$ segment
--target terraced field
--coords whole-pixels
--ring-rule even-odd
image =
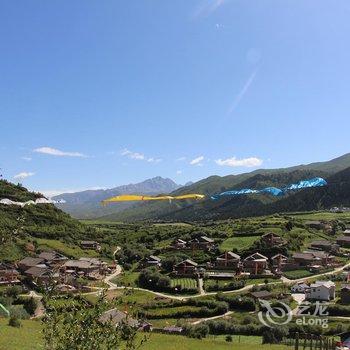
[[[175,287],[181,285],[181,288],[187,288],[185,289],[193,288],[197,288],[197,282],[195,279],[191,278],[176,278],[171,280],[171,287]]]

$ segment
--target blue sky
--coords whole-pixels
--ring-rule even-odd
[[[0,166],[4,177],[15,182],[19,181],[32,189],[50,192],[112,186],[139,181],[158,175],[171,178],[180,183],[197,180],[214,174],[223,175],[240,173],[262,167],[271,168],[330,159],[348,152],[350,99],[349,94],[350,72],[350,2],[346,0],[331,1],[317,0],[156,0],[100,1],[10,0],[0,4],[0,111],[1,127]]]

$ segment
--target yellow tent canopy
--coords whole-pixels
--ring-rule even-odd
[[[115,202],[136,201],[144,201],[165,200],[183,200],[190,199],[199,200],[204,198],[206,196],[199,194],[185,194],[187,195],[171,196],[153,196],[131,195],[121,195],[113,197],[107,199],[102,201],[102,204],[106,204]]]

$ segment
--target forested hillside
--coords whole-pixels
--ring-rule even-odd
[[[176,220],[174,221],[190,220],[221,219],[263,215],[284,211],[286,212],[304,210],[311,210],[324,209],[334,205],[348,205],[350,193],[349,183],[344,182],[347,177],[350,178],[350,168],[329,176],[329,173],[319,170],[296,170],[289,172],[283,171],[279,173],[265,174],[257,174],[244,180],[232,187],[232,189],[247,188],[253,188],[258,189],[270,186],[281,187],[301,180],[318,176],[327,178],[329,182],[329,186],[321,188],[308,189],[291,193],[283,197],[276,197],[266,194],[238,196],[239,197],[228,197],[215,201],[208,198],[205,201],[181,203],[177,202],[167,203],[145,203],[123,212],[118,215],[109,216],[108,219],[128,220],[143,219]]]
[[[9,257],[13,254],[21,255],[25,246],[25,242],[32,237],[51,239],[59,239],[71,242],[87,235],[93,235],[94,230],[75,220],[52,204],[48,204],[30,205],[23,207],[11,205],[4,205],[0,204],[0,240],[2,244],[2,251],[0,255]],[[33,200],[43,196],[36,193],[30,192],[20,185],[15,185],[4,180],[0,180],[0,199],[8,198],[14,201],[24,201]],[[4,253],[7,249],[7,255]]]

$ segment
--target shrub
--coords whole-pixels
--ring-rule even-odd
[[[194,338],[201,339],[206,337],[209,333],[209,326],[205,324],[200,324],[198,325],[188,326],[185,330],[186,333],[188,337]]]
[[[288,335],[288,329],[283,327],[274,328],[270,328],[266,327],[263,331],[262,336],[262,340],[263,344],[275,344],[280,343],[283,339],[284,337]]]
[[[256,308],[255,303],[253,299],[248,297],[230,296],[222,294],[217,294],[216,299],[217,297],[217,300],[226,302],[229,306],[230,309],[235,309],[243,311],[255,311]]]
[[[26,299],[23,306],[26,311],[29,313],[27,314],[33,315],[35,312],[37,308],[38,304],[36,300],[32,297],[30,299]]]
[[[233,340],[232,336],[231,335],[227,335],[225,339],[226,342],[232,342]]]
[[[21,327],[21,324],[20,319],[19,319],[15,316],[11,316],[8,323],[9,326],[19,328]]]

